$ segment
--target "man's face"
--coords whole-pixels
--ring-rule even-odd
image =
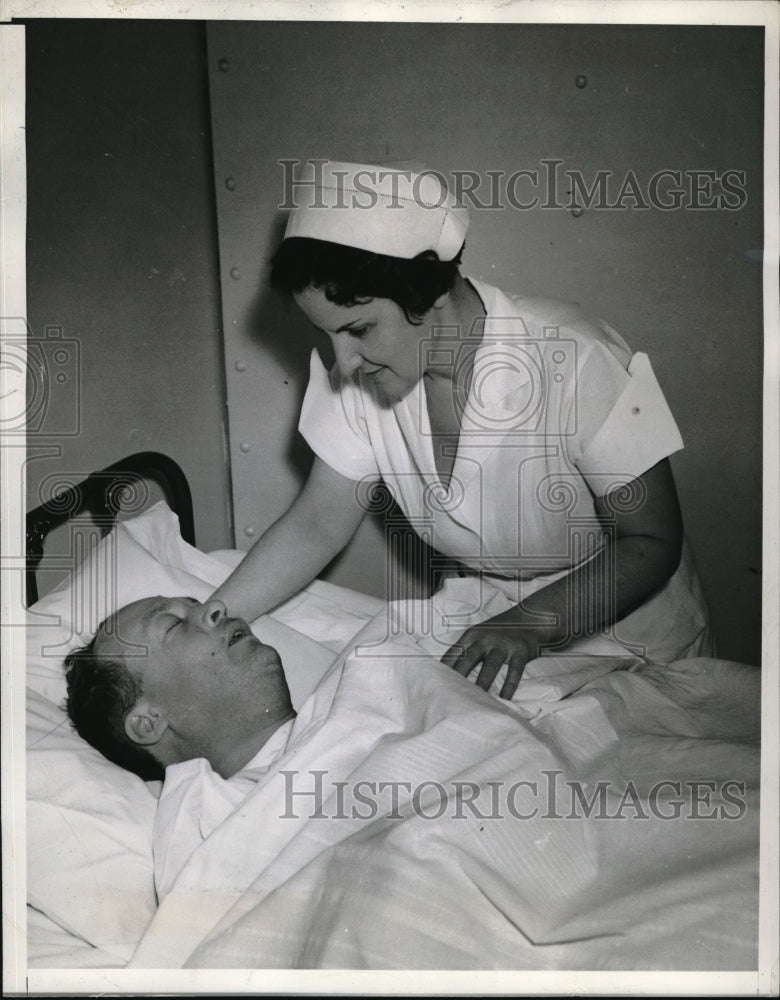
[[[122,657],[127,667],[141,679],[144,699],[163,711],[173,731],[191,747],[192,756],[211,756],[232,739],[292,716],[288,687],[277,651],[255,639],[244,620],[229,617],[223,604],[217,600],[200,604],[195,599],[154,597],[141,600],[122,608],[99,632],[95,644],[96,655],[107,658]]]

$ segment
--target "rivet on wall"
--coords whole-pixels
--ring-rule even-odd
[[[250,442],[243,440],[245,441],[241,441],[239,446],[241,451],[245,454],[251,450],[251,446]]]
[[[245,372],[247,369],[247,364],[242,361],[236,361],[235,364],[235,369],[239,372]]]
[[[245,527],[244,531],[245,535],[249,537],[253,537],[256,533],[256,528],[250,525]]]
[[[235,190],[236,184],[234,177],[227,177],[225,180],[225,186],[228,190],[233,191]]]
[[[233,267],[230,272],[230,277],[234,280],[239,280],[241,276],[240,268],[236,267]]]
[[[226,58],[221,58],[218,62],[218,68],[220,72],[227,72],[229,68],[229,60]]]
[[[579,206],[576,206],[571,209],[571,214],[576,218],[580,217],[583,213],[583,209]]]
[[[579,75],[575,77],[575,83],[578,88],[582,89],[586,87],[588,82],[586,75]]]

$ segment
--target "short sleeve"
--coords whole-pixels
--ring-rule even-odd
[[[379,475],[376,459],[369,438],[364,408],[365,402],[359,386],[342,378],[334,386],[317,352],[313,350],[310,362],[310,377],[299,420],[299,431],[312,449],[326,464],[345,477],[357,481],[367,477]]]
[[[578,387],[578,394],[583,401],[593,393],[599,393],[599,406],[603,408],[605,400],[613,392],[612,405],[592,435],[580,440],[580,452],[574,459],[575,464],[595,495],[600,496],[619,485],[627,483],[641,475],[660,461],[683,447],[682,438],[646,354],[638,353],[631,358],[627,371],[622,369],[618,380],[612,375],[608,391],[585,380]]]

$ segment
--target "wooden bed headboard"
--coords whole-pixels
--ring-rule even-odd
[[[95,524],[105,537],[116,523],[125,491],[143,481],[150,481],[159,486],[169,507],[178,515],[181,535],[190,544],[195,544],[193,509],[190,489],[185,474],[175,461],[158,452],[148,451],[133,454],[91,475],[61,491],[26,515],[26,600],[28,608],[38,600],[38,591],[36,573],[44,554],[44,542],[50,531],[83,513],[90,513]]]

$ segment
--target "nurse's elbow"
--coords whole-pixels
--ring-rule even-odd
[[[640,546],[640,551],[647,570],[647,574],[652,580],[655,589],[664,585],[676,572],[681,563],[683,541],[682,534],[678,535],[674,534],[670,537],[647,537],[642,539]]]

